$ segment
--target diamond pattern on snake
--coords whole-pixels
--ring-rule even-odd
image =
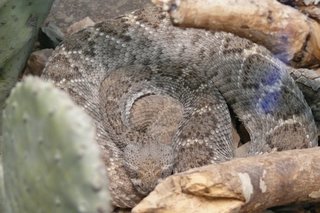
[[[179,28],[172,25],[167,15],[156,8],[150,7],[96,25],[70,36],[55,51],[45,69],[42,78],[51,80],[58,87],[66,91],[94,120],[97,131],[97,142],[100,146],[110,181],[110,189],[113,199],[113,204],[120,207],[133,207],[156,186],[160,180],[174,173],[209,164],[225,161],[234,158],[234,148],[232,142],[232,126],[229,110],[229,106],[244,125],[250,136],[251,144],[248,155],[253,155],[271,151],[311,147],[316,146],[318,133],[311,111],[302,94],[288,73],[292,69],[271,55],[264,47],[229,33],[187,28]]]

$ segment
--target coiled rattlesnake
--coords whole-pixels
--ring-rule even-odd
[[[45,69],[43,78],[53,80],[57,86],[68,92],[77,104],[81,105],[95,122],[97,130],[97,141],[100,145],[110,180],[110,187],[115,205],[122,207],[132,207],[156,185],[159,180],[173,173],[216,162],[225,161],[234,157],[231,136],[231,121],[228,108],[229,105],[248,130],[252,143],[249,154],[256,154],[269,151],[275,148],[279,150],[311,147],[317,145],[317,130],[311,111],[302,94],[288,73],[292,69],[272,56],[266,49],[249,41],[224,32],[213,32],[196,29],[183,29],[172,26],[168,17],[157,9],[151,7],[97,25],[75,34],[66,40],[56,50]]]

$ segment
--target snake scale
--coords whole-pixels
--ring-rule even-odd
[[[121,207],[132,207],[151,191],[160,180],[174,173],[204,165],[228,160],[234,157],[229,107],[244,124],[250,136],[251,144],[249,155],[278,150],[313,147],[317,144],[317,130],[312,113],[302,94],[289,74],[292,69],[277,59],[265,48],[249,41],[225,32],[214,32],[197,29],[173,27],[167,15],[154,7],[149,7],[120,17],[101,23],[70,36],[54,51],[41,78],[52,80],[56,86],[68,92],[75,102],[81,106],[94,120],[97,131],[97,141],[101,148],[110,181],[110,188],[114,205]]]

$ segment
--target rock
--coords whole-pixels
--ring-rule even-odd
[[[79,21],[74,23],[67,28],[67,34],[70,35],[77,32],[90,26],[92,26],[96,23],[89,18],[91,17],[87,17]]]
[[[137,9],[142,8],[144,5],[152,3],[150,0],[101,0],[55,0],[52,7],[51,11],[46,20],[47,23],[51,21],[61,28],[64,33],[71,24],[80,20],[86,17],[90,17],[93,21],[97,23],[103,21],[108,18],[112,18]]]
[[[240,141],[240,137],[237,130],[235,126],[233,124],[232,129],[232,134],[233,144],[234,148],[237,148],[239,145]]]
[[[41,30],[40,30],[38,39],[40,43],[41,49],[47,48],[51,48],[53,49],[60,44],[60,43],[64,38],[64,34],[61,30],[55,23],[51,22],[48,23],[41,27]]]
[[[39,76],[41,75],[46,63],[47,62],[49,57],[51,56],[53,49],[44,49],[33,52],[32,54],[31,54],[27,62],[27,65],[25,70],[24,75],[34,75]]]

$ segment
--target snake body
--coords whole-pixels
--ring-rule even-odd
[[[151,7],[120,17],[103,22],[71,36],[57,48],[46,67],[42,77],[53,81],[59,87],[68,92],[76,103],[82,106],[95,122],[97,130],[97,141],[101,148],[110,181],[110,188],[115,206],[132,207],[154,188],[158,181],[174,173],[208,164],[225,161],[235,157],[232,142],[231,120],[228,106],[232,109],[245,126],[250,135],[251,145],[248,155],[253,155],[270,151],[311,147],[317,145],[317,129],[311,111],[302,94],[288,73],[293,70],[277,59],[265,48],[249,41],[225,32],[213,32],[197,29],[185,29],[172,26],[167,15],[155,8]]]

